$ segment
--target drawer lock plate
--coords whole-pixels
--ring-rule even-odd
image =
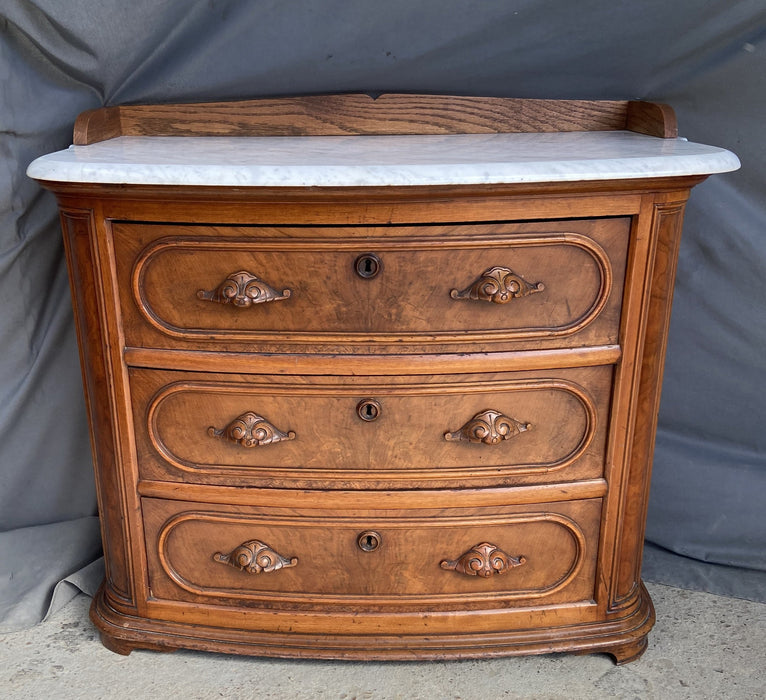
[[[357,538],[357,544],[362,551],[368,552],[372,552],[378,549],[382,542],[382,538],[380,534],[374,531],[366,531],[359,534]]]

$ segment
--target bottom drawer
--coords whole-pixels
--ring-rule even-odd
[[[221,506],[146,498],[143,507],[151,595],[154,599],[278,609],[321,609],[334,606],[353,606],[358,610],[416,609],[469,609],[558,604],[593,600],[601,499],[489,508],[355,512],[345,518],[336,511],[271,509]]]

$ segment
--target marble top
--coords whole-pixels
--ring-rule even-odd
[[[719,173],[738,169],[739,159],[727,150],[676,139],[662,139],[625,131],[430,135],[250,137],[150,137],[124,136],[86,146],[77,146],[35,159],[26,172],[34,179],[64,182],[159,185],[304,187],[319,186],[385,186],[532,183],[681,176]]]

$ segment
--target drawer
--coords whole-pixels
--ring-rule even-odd
[[[197,227],[117,223],[112,226],[126,345],[137,347],[222,349],[227,351],[288,350],[297,346],[342,347],[347,352],[369,352],[371,345],[398,351],[471,343],[476,350],[509,347],[566,347],[617,343],[630,223],[628,217],[590,220],[518,224],[344,228]]]
[[[549,605],[593,599],[601,499],[477,509],[468,514],[454,509],[340,513],[325,505],[323,509],[301,512],[147,499],[142,500],[151,597],[162,600],[188,600],[214,604],[241,603],[264,606],[338,606],[353,605],[357,610],[415,606],[421,611],[446,605],[461,608],[482,607]]]
[[[602,476],[612,379],[612,366],[556,370],[434,377],[276,377],[253,375],[224,375],[132,369],[130,375],[140,476],[152,480],[266,486],[344,488],[400,488],[416,484],[432,486],[530,484],[593,478]]]

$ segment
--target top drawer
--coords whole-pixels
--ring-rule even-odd
[[[630,224],[630,218],[597,219],[513,224],[469,224],[429,226],[321,227],[193,226],[154,224],[114,223],[112,228],[126,344],[135,347],[220,349],[223,342],[227,351],[279,351],[323,349],[344,352],[417,352],[459,349],[469,342],[473,351],[617,344]]]

